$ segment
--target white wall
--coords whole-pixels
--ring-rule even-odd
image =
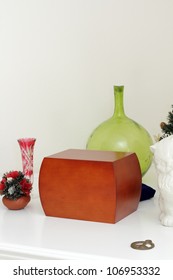
[[[43,157],[68,148],[84,148],[89,135],[98,124],[112,115],[113,111],[113,84],[123,84],[125,88],[125,110],[127,115],[141,124],[153,135],[160,132],[159,122],[165,120],[173,102],[173,0],[0,0],[0,156],[0,172],[4,172],[14,169],[20,169],[21,165],[20,151],[17,141],[18,137],[37,137],[34,156],[34,168],[37,173]]]

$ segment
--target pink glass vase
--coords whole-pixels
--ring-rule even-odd
[[[34,138],[22,138],[17,140],[19,144],[21,152],[22,160],[23,172],[25,175],[31,182],[33,185],[33,157],[34,147],[36,139]]]

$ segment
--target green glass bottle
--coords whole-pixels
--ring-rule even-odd
[[[124,92],[124,86],[114,86],[114,95],[115,105],[114,112],[113,116],[99,125],[93,132],[90,136],[88,140],[86,148],[92,150],[106,150],[126,152],[135,152],[138,158],[140,164],[142,176],[146,173],[150,166],[152,162],[152,154],[150,150],[150,147],[153,143],[152,139],[147,130],[136,122],[126,116],[124,110],[124,102],[123,98]]]

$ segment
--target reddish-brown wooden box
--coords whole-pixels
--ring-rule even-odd
[[[48,216],[67,218],[109,223],[115,223],[136,210],[140,201],[142,178],[139,163],[135,153],[126,153],[106,151],[96,151],[86,150],[70,149],[44,158],[41,165],[39,176],[39,190],[41,202],[44,212]]]

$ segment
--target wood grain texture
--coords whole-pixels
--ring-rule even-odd
[[[115,223],[136,210],[140,199],[142,178],[138,159],[134,153],[125,153],[105,151],[92,151],[86,150],[70,149],[44,158],[41,165],[39,176],[39,190],[41,202],[44,212],[48,216],[67,218],[109,223]]]

